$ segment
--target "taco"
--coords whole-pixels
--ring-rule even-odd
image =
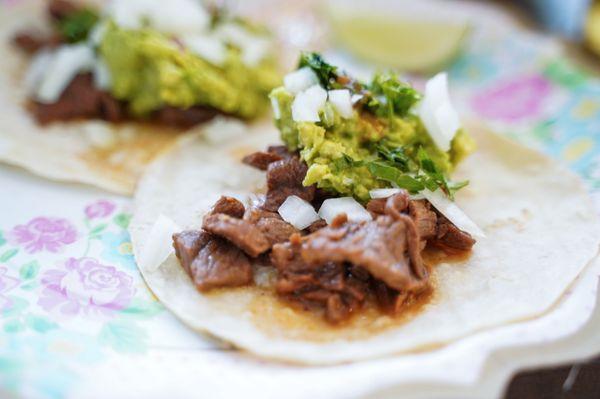
[[[544,156],[479,128],[464,129],[449,98],[445,73],[433,77],[421,94],[392,74],[377,74],[369,84],[354,79],[314,54],[303,54],[298,70],[286,76],[283,85],[271,93],[276,129],[266,129],[234,144],[207,150],[199,137],[188,137],[149,167],[135,196],[135,209],[130,231],[139,268],[153,293],[186,324],[261,356],[303,363],[336,363],[433,348],[481,330],[540,316],[550,308],[598,252],[598,221],[579,178]]]
[[[31,1],[5,6],[1,19],[0,53],[4,54],[0,80],[0,102],[3,114],[0,124],[0,159],[29,169],[46,177],[90,183],[120,193],[131,194],[142,167],[161,151],[169,147],[180,133],[217,117],[251,121],[268,111],[267,93],[280,82],[270,34],[267,30],[244,19],[228,15],[224,9],[209,9],[192,0],[162,2],[154,0],[113,0],[101,8],[79,2],[53,0],[49,2]]]

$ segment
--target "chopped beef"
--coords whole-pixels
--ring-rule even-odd
[[[56,35],[47,36],[37,32],[31,31],[18,32],[12,39],[12,43],[18,48],[28,54],[33,54],[39,50],[46,47],[52,48],[58,46],[62,42],[62,38],[60,36]]]
[[[271,248],[270,242],[260,229],[255,225],[245,220],[237,218],[224,214],[219,214],[206,215],[203,221],[203,229],[210,233],[224,238],[230,241],[240,248],[251,257],[256,257],[265,252]]]
[[[153,116],[155,121],[168,126],[173,126],[181,128],[189,128],[201,123],[209,121],[219,114],[219,111],[212,107],[204,106],[195,106],[185,109],[168,106],[164,106],[164,107],[156,111]]]
[[[201,248],[207,243],[209,236],[206,234],[198,230],[187,230],[173,235],[173,245],[177,257],[184,268],[189,274],[191,265]]]
[[[448,252],[452,253],[470,251],[475,243],[476,241],[472,238],[470,234],[459,229],[446,218],[440,214],[437,221],[437,231],[435,237],[431,240],[432,244],[439,247]]]
[[[73,2],[65,0],[51,0],[48,4],[48,13],[53,20],[58,21],[62,20],[76,12],[81,10],[81,6],[80,6]]]
[[[289,195],[295,195],[309,202],[313,200],[315,192],[315,187],[311,186],[305,187],[302,183],[306,175],[308,169],[305,163],[299,160],[299,158],[294,156],[287,159],[283,159],[272,163],[268,166],[267,173],[267,193],[265,202],[263,208],[270,211],[276,211]]]
[[[244,219],[257,226],[267,239],[271,246],[278,243],[288,241],[291,235],[298,232],[296,228],[290,224],[284,221],[278,213],[264,210],[256,207],[253,207],[248,209],[244,215]]]
[[[253,279],[252,268],[249,260],[241,250],[231,243],[201,231],[186,231],[173,236],[175,250],[177,256],[198,289],[204,291],[219,287],[231,287],[247,285],[251,283]]]
[[[228,215],[235,218],[242,218],[245,213],[245,208],[243,204],[238,200],[233,197],[221,196],[219,200],[214,204],[209,213],[210,214],[216,214],[220,213]]]
[[[267,152],[277,155],[283,159],[287,159],[292,157],[296,155],[288,150],[288,148],[284,145],[272,145],[267,147]]]
[[[376,199],[372,199],[367,203],[366,207],[367,211],[369,211],[372,217],[374,218],[380,215],[384,215],[385,213],[385,206],[387,199],[388,198],[380,198]]]
[[[261,170],[266,171],[269,165],[272,163],[283,159],[280,155],[270,152],[259,151],[245,156],[242,160],[243,163],[258,169]]]
[[[437,216],[435,212],[431,210],[431,204],[426,200],[414,200],[409,202],[408,207],[410,216],[413,220],[417,228],[419,235],[422,240],[427,240],[436,235],[437,225]]]
[[[321,219],[319,219],[306,228],[306,230],[310,233],[312,233],[323,228],[327,226],[327,222],[325,220]]]
[[[32,110],[35,117],[39,123],[46,124],[55,121],[60,121],[84,118],[92,118],[96,117],[113,121],[117,121],[121,119],[124,113],[123,105],[113,98],[108,94],[96,88],[93,83],[92,75],[88,73],[77,75],[70,83],[55,103],[48,104],[44,104],[36,102],[32,103]]]
[[[420,253],[418,233],[412,219],[397,210],[404,202],[400,195],[388,198],[386,206],[386,214],[379,217],[372,221],[360,223],[350,223],[339,217],[329,226],[319,230],[303,239],[301,254],[302,259],[308,264],[316,265],[332,262],[337,263],[348,262],[362,267],[371,273],[374,277],[383,281],[390,287],[402,291],[418,291],[424,288],[427,282],[427,272],[423,265]]]

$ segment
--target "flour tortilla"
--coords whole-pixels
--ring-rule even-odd
[[[162,303],[193,329],[211,334],[248,351],[265,357],[307,364],[328,364],[358,360],[405,352],[431,349],[481,330],[537,317],[549,309],[590,261],[597,256],[599,240],[598,220],[580,179],[541,154],[483,130],[470,129],[480,147],[456,172],[456,179],[469,178],[470,185],[458,193],[457,202],[488,236],[478,241],[470,258],[460,263],[440,264],[434,268],[433,279],[435,294],[432,300],[417,312],[398,319],[382,315],[367,314],[354,318],[348,326],[333,327],[314,315],[293,309],[274,295],[264,268],[257,268],[257,286],[223,290],[207,294],[199,294],[173,254],[158,267],[139,266],[146,282]],[[260,134],[247,137],[235,145],[206,150],[200,138],[186,138],[170,152],[153,163],[144,176],[136,193],[134,214],[130,229],[136,259],[140,259],[151,228],[160,215],[165,215],[182,228],[199,228],[201,217],[222,194],[246,200],[265,187],[265,174],[239,163],[244,154],[278,142],[277,132],[269,128]]]
[[[181,134],[180,130],[137,123],[123,123],[116,125],[102,121],[89,121],[56,123],[46,126],[39,126],[25,108],[27,96],[22,83],[30,58],[11,45],[12,35],[23,29],[49,30],[44,1],[27,0],[15,5],[5,5],[1,7],[0,22],[0,104],[0,161],[19,166],[39,175],[51,179],[87,183],[117,193],[128,195],[133,194],[136,182],[147,163],[172,145]]]

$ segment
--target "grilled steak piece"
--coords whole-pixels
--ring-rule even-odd
[[[69,84],[55,103],[48,104],[35,102],[32,103],[32,111],[37,121],[41,124],[45,124],[56,121],[62,121],[83,118],[98,118],[113,121],[121,120],[125,112],[123,105],[109,94],[98,89],[94,86],[91,73],[78,74]]]
[[[437,216],[435,212],[431,210],[431,204],[426,200],[411,200],[408,205],[410,218],[412,218],[417,228],[419,235],[422,240],[428,240],[436,235],[437,227]]]
[[[213,206],[208,214],[216,214],[220,213],[228,215],[235,218],[242,218],[246,212],[244,205],[240,201],[235,198],[226,196],[221,196],[217,202]]]
[[[261,170],[266,171],[271,163],[284,159],[280,155],[270,152],[259,151],[245,156],[242,160],[243,163],[258,169]]]
[[[438,214],[436,235],[432,239],[430,242],[434,245],[439,247],[444,250],[451,253],[469,251],[471,250],[476,241],[476,240],[472,238],[470,234],[459,229],[446,218],[442,215]]]
[[[206,122],[212,119],[220,113],[219,111],[212,107],[204,106],[195,106],[185,109],[168,106],[165,106],[153,113],[153,119],[161,124],[187,129],[198,124]]]
[[[219,236],[228,240],[243,250],[247,254],[252,257],[256,257],[261,254],[267,251],[271,248],[271,244],[267,238],[257,226],[245,220],[237,218],[224,214],[219,213],[206,216],[203,221],[203,229],[212,234]]]
[[[222,287],[231,287],[247,285],[251,283],[253,278],[251,263],[244,253],[233,244],[204,232],[192,230],[173,235],[176,254],[185,270],[189,274],[197,288],[201,291],[206,291],[213,288]]]
[[[302,183],[306,175],[308,168],[305,163],[294,156],[287,159],[283,159],[269,164],[267,171],[267,193],[265,202],[263,208],[269,211],[276,211],[289,195],[295,195],[309,202],[313,200],[315,192],[315,187],[311,186],[305,187]]]
[[[75,13],[83,9],[78,5],[70,1],[64,0],[51,0],[48,4],[47,11],[49,15],[53,20],[58,21],[62,20]]]

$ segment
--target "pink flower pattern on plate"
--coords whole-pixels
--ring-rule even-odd
[[[116,207],[115,204],[110,201],[106,200],[99,200],[89,205],[85,208],[85,212],[86,216],[90,219],[99,218],[103,218],[108,216],[112,214]]]
[[[533,75],[521,76],[513,80],[501,84],[491,89],[486,90],[473,97],[471,105],[478,114],[486,118],[510,122],[515,122],[527,118],[536,117],[540,114],[545,100],[548,96],[552,89],[551,84],[547,79],[540,75],[535,74]]]
[[[17,225],[8,233],[7,237],[10,242],[15,245],[20,245],[24,247],[25,251],[31,254],[46,250],[55,253],[62,249],[63,246],[75,242],[77,237],[77,232],[71,223],[65,219],[41,217],[36,217],[30,221],[25,225]]]
[[[42,277],[43,290],[38,304],[47,311],[52,311],[56,310],[62,314],[71,316],[79,314],[103,314],[108,315],[124,308],[129,304],[135,292],[132,277],[116,269],[115,267],[101,264],[95,259],[86,257],[81,259],[71,258],[66,261],[63,269],[56,269],[48,270]]]
[[[9,308],[12,304],[12,300],[5,295],[7,293],[18,285],[20,280],[6,275],[7,271],[8,271],[6,267],[0,267],[0,311]]]

